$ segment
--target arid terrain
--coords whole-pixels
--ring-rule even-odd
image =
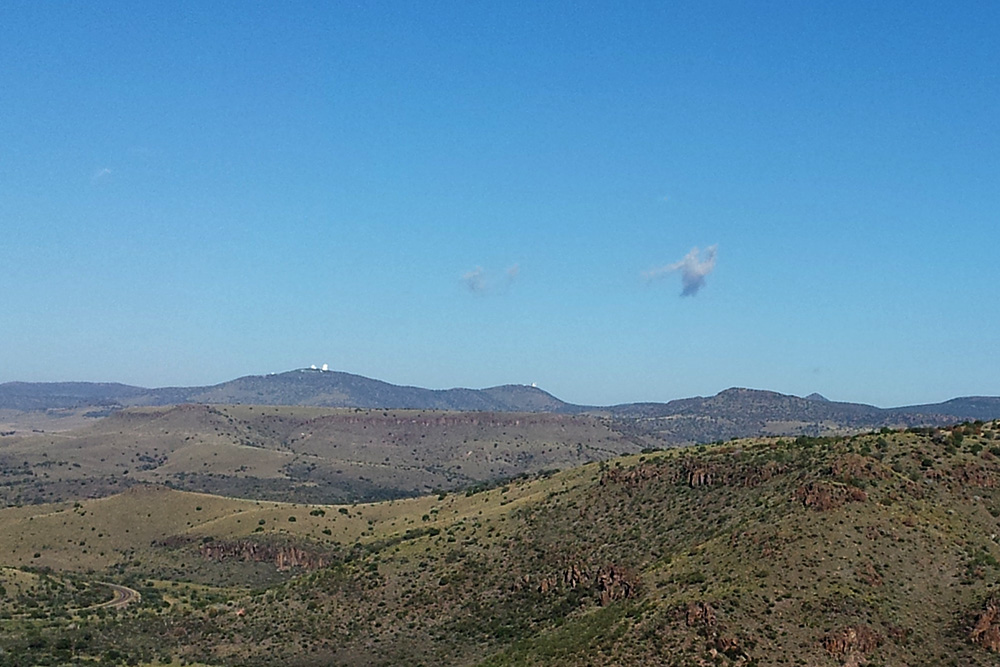
[[[308,502],[349,502],[410,496],[579,465],[641,450],[640,441],[611,427],[609,420],[590,416],[543,413],[499,413],[315,408],[310,407],[187,405],[120,410],[73,431],[16,432],[0,437],[0,495],[9,505],[101,496],[145,483],[232,496]]]
[[[883,429],[853,436],[744,439],[696,447],[626,453],[636,445],[593,418],[474,414],[187,406],[124,411],[63,438],[4,439],[5,489],[32,488],[37,496],[0,510],[1,665],[73,664],[98,658],[105,664],[358,664],[973,665],[994,665],[1000,648],[1000,537],[1000,423],[976,422],[953,428]],[[419,470],[408,488],[401,472],[390,475],[396,497],[378,503],[295,500],[289,471],[309,460],[317,471],[296,479],[303,489],[337,487],[325,443],[355,439],[360,429],[380,435],[354,445],[352,466],[384,466],[386,456]],[[175,472],[198,463],[206,479],[283,480],[289,500],[255,498],[241,482],[218,494],[180,490]],[[430,479],[420,452],[391,442],[433,435],[445,486],[420,495]],[[460,482],[516,465],[518,448],[532,444],[539,458],[500,470],[509,477],[463,486]],[[120,596],[109,584],[135,591],[138,596],[117,607],[99,606]],[[30,459],[19,481],[16,461],[34,449]],[[563,441],[546,440],[554,430],[567,433]],[[242,459],[243,478],[227,468]]]

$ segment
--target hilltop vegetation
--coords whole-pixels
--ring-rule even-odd
[[[68,432],[9,435],[0,439],[0,498],[8,504],[50,502],[108,495],[141,483],[164,484],[173,488],[249,498],[328,503],[394,498],[457,488],[481,482],[581,464],[639,450],[642,446],[600,418],[578,415],[378,410],[250,406],[185,405],[176,407],[138,408],[117,412],[82,429]]]
[[[23,587],[42,576],[82,590],[87,581],[112,580],[141,589],[143,602],[120,612],[80,613],[52,592],[49,618],[8,615],[0,640],[5,664],[57,664],[55,656],[103,657],[108,663],[177,658],[209,664],[506,664],[837,665],[878,664],[992,665],[1000,648],[1000,548],[996,527],[1000,511],[1000,425],[992,421],[948,429],[888,430],[850,437],[742,440],[695,448],[651,451],[547,474],[519,477],[499,487],[369,504],[321,506],[223,498],[148,487],[104,499],[0,510],[0,561]]]

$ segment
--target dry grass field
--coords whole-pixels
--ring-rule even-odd
[[[0,498],[11,504],[75,500],[113,494],[137,484],[164,484],[174,488],[247,498],[328,503],[388,499],[459,488],[480,482],[578,465],[640,450],[640,445],[596,417],[535,413],[464,413],[287,407],[186,405],[177,407],[135,408],[117,413],[77,430],[0,436]]]

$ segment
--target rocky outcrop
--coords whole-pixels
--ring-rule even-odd
[[[631,599],[637,597],[639,589],[638,578],[635,574],[625,568],[614,565],[607,565],[599,569],[596,578],[596,585],[598,593],[599,602],[601,606],[606,606],[618,600]]]
[[[717,472],[710,466],[701,466],[696,468],[688,470],[686,477],[688,485],[693,488],[700,486],[710,486],[717,480],[718,476]]]
[[[230,542],[214,542],[201,545],[199,551],[203,557],[218,561],[230,559],[245,561],[273,563],[281,571],[297,568],[312,570],[324,567],[330,563],[330,559],[325,555],[294,546],[261,543],[250,540],[239,540]]]
[[[669,483],[683,483],[692,488],[707,486],[726,486],[748,488],[753,488],[785,472],[788,467],[773,460],[762,464],[750,464],[735,462],[719,462],[690,457],[666,464],[654,463],[642,464],[629,468],[613,468],[604,472],[600,481],[601,485],[617,484],[629,488],[641,487],[652,480],[660,480]]]
[[[867,500],[867,495],[864,490],[850,485],[825,482],[813,482],[800,486],[795,492],[795,498],[806,506],[817,511],[827,511],[844,505],[850,502],[863,502]]]
[[[743,664],[751,659],[737,635],[726,633],[719,620],[717,612],[710,603],[702,601],[691,601],[683,612],[686,625],[694,630],[706,640],[708,653],[714,660],[720,653]]]
[[[584,584],[586,580],[586,571],[583,566],[577,564],[568,566],[563,575],[563,582],[571,588],[575,588],[580,585]]]
[[[825,638],[823,645],[827,652],[839,659],[843,659],[845,667],[856,667],[867,662],[867,656],[883,642],[880,634],[867,626],[863,625],[847,626],[831,633]]]
[[[718,621],[716,612],[710,603],[698,601],[693,601],[688,604],[686,611],[686,623],[688,627],[703,627],[715,630]]]
[[[595,570],[582,563],[569,564],[559,575],[552,575],[540,578],[536,585],[531,575],[524,575],[511,586],[512,590],[519,591],[533,588],[543,595],[551,593],[560,589],[593,588],[599,605],[606,606],[616,601],[635,598],[640,594],[639,577],[627,568],[613,564],[607,564]]]
[[[994,652],[1000,652],[1000,598],[993,596],[987,602],[984,609],[978,616],[977,621],[969,636],[970,640],[975,644],[987,650]]]

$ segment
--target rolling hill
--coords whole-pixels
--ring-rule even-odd
[[[34,383],[12,382],[0,384],[0,410],[38,410],[89,407],[110,409],[139,406],[157,406],[187,403],[272,405],[474,411],[539,412],[560,412],[568,405],[540,389],[521,385],[508,385],[479,390],[461,388],[438,390],[396,385],[348,373],[313,369],[299,369],[282,373],[259,376],[246,376],[212,386],[174,387],[151,389],[112,383]]]
[[[301,369],[278,374],[249,376],[210,386],[148,389],[113,383],[33,383],[11,382],[0,385],[0,432],[75,428],[88,421],[126,408],[185,404],[301,406],[404,410],[583,414],[616,420],[614,428],[652,446],[697,444],[733,438],[773,435],[813,435],[849,433],[886,427],[938,426],[967,421],[1000,418],[1000,397],[965,397],[934,404],[888,408],[846,402],[830,401],[816,394],[803,398],[762,390],[731,388],[710,397],[694,397],[662,403],[635,403],[604,407],[571,405],[534,386],[507,385],[483,389],[436,390],[396,385],[347,373],[309,369]]]
[[[0,656],[10,665],[102,660],[107,663],[186,661],[212,665],[319,664],[572,665],[995,665],[1000,647],[1000,562],[1000,424],[993,422],[952,429],[899,430],[847,437],[745,440],[635,455],[515,480],[501,487],[368,504],[330,506],[234,499],[149,486],[105,498],[0,510],[0,582],[10,593],[0,611]],[[118,611],[92,610],[104,580],[140,591],[142,600]]]
[[[666,403],[642,403],[614,406],[603,412],[615,419],[616,427],[637,437],[648,437],[650,443],[693,444],[743,437],[778,435],[794,436],[801,435],[817,436],[860,432],[873,429],[947,425],[966,421],[995,419],[1000,415],[1000,398],[989,397],[954,399],[945,403],[887,409],[861,404],[802,398],[769,391],[738,388],[731,388],[711,397],[699,397],[677,400]]]
[[[11,434],[0,437],[0,498],[6,505],[104,496],[145,482],[181,489],[244,497],[317,502],[343,502],[403,497],[573,466],[640,450],[640,443],[611,427],[607,420],[585,415],[534,413],[343,409],[307,407],[185,404],[180,406],[128,408],[76,430],[66,432]]]

